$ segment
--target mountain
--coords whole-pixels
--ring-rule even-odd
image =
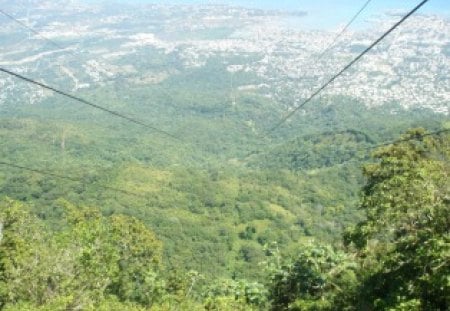
[[[376,189],[374,200],[391,203],[391,193],[417,192],[440,202],[427,206],[445,212],[446,136],[448,129],[450,47],[446,39],[450,30],[450,21],[440,16],[415,15],[312,101],[282,123],[278,122],[400,18],[390,13],[373,18],[369,28],[345,32],[337,44],[321,55],[338,33],[298,29],[291,22],[305,17],[302,11],[261,10],[225,5],[124,4],[94,1],[1,1],[0,36],[0,67],[84,99],[78,101],[0,72],[0,310],[145,310],[262,310],[271,309],[332,310],[329,304],[345,290],[342,300],[352,297],[379,297],[370,288],[371,284],[380,285],[384,271],[376,271],[376,258],[370,257],[374,274],[366,275],[355,267],[364,264],[362,252],[370,253],[372,244],[350,250],[342,245],[343,236],[350,245],[366,234],[373,239],[388,236],[371,230],[380,230],[381,226],[363,225],[368,216],[360,200],[371,200],[368,183],[384,186],[384,172],[389,186],[398,182],[401,191]],[[401,299],[427,291],[418,285],[411,293],[393,290],[388,299]],[[433,257],[441,251],[439,242],[430,255],[437,271],[447,268]],[[403,215],[382,215],[384,221],[403,225]],[[311,281],[306,288],[295,287],[299,279]],[[359,223],[351,236],[345,229]],[[417,304],[413,297],[402,310]],[[405,182],[410,171],[417,180]],[[20,284],[32,284],[33,293]],[[406,169],[396,170],[396,160]],[[438,228],[434,241],[441,241]],[[386,255],[380,247],[375,254]],[[402,282],[400,288],[413,288]]]

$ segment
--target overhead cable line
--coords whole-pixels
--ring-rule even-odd
[[[49,43],[53,46],[57,48],[68,52],[74,56],[78,56],[78,55],[82,54],[82,52],[78,52],[67,50],[69,48],[63,46],[51,39],[29,26],[22,22],[18,19],[4,11],[0,9],[0,13],[13,21],[18,24],[22,27],[30,31],[41,38]],[[96,66],[91,64],[88,61],[85,65],[96,71],[99,69]],[[119,77],[121,76],[111,79],[104,80],[98,82],[109,82],[121,79],[122,77]],[[103,69],[103,70],[111,75],[115,74],[105,69]],[[60,66],[62,66],[61,63]]]
[[[351,67],[378,44],[387,36],[394,30],[398,27],[413,14],[430,0],[424,0],[417,5],[417,6],[404,16],[401,20],[396,23],[369,46],[355,58],[336,74],[305,100],[285,116],[274,126],[268,131],[266,135],[274,131],[287,121],[290,118],[300,109],[310,102],[313,99],[326,88]]]
[[[48,42],[55,47],[59,49],[64,50],[68,52],[74,56],[77,56],[84,53],[82,52],[78,52],[69,50],[67,51],[68,47],[64,47],[55,41],[49,38],[38,31],[22,22],[10,14],[0,9],[0,13],[13,21],[18,24],[22,27],[30,31],[44,40]],[[103,83],[116,81],[122,79],[123,77],[120,76],[109,79],[104,79],[97,82],[103,82]],[[87,62],[85,65],[96,71],[99,69],[95,66]],[[115,75],[116,74],[103,68],[103,71],[111,75]],[[171,61],[166,64],[172,65],[177,62]],[[79,31],[75,33],[80,34]]]
[[[366,8],[372,0],[367,0],[354,16],[351,19],[344,27],[333,39],[318,56],[316,56],[310,57],[318,64],[319,62],[328,51],[335,47],[336,44],[338,40],[347,30],[352,24]],[[314,78],[302,77],[298,79],[301,80],[315,79]],[[315,69],[313,65],[309,66],[305,68],[314,69]]]
[[[450,128],[448,129],[443,129],[423,134],[418,134],[388,142],[378,144],[364,148],[359,149],[362,150],[372,150],[383,147],[391,146],[405,142],[424,139],[422,138],[426,137],[440,135],[444,133],[450,133]],[[353,160],[358,160],[356,156],[352,156],[347,160],[341,163],[339,163],[339,165],[349,163]]]
[[[418,134],[411,136],[390,141],[372,145],[365,147],[361,146],[357,146],[353,151],[358,151],[373,150],[382,147],[384,147],[410,141],[421,139],[425,137],[434,136],[439,135],[445,133],[450,133],[450,128],[446,129],[442,129],[422,134]],[[282,155],[293,156],[304,155],[304,152],[286,152],[288,153],[279,152],[273,153],[270,151],[265,154],[271,154]],[[248,154],[246,157],[253,155],[254,154]],[[338,135],[343,132],[337,132]],[[310,137],[315,135],[306,135]],[[357,156],[353,156],[350,158],[354,158]],[[319,136],[320,134],[316,135],[314,136]]]
[[[0,71],[32,84],[33,84],[61,95],[69,98],[73,100],[92,107],[128,121],[129,122],[134,123],[169,137],[178,141],[182,141],[181,139],[170,133],[147,124],[138,120],[102,106],[92,102],[53,87],[26,77],[20,74],[11,71],[4,68],[0,67]]]
[[[405,142],[424,139],[422,138],[426,137],[440,135],[444,133],[450,133],[450,128],[448,129],[443,129],[435,131],[422,134],[418,134],[388,142],[378,144],[364,148],[360,149],[361,151],[363,150],[367,151],[370,150],[374,150],[378,148],[384,147],[391,146]],[[343,164],[353,161],[351,160],[355,160],[356,156],[352,156],[347,160],[339,164]]]
[[[419,138],[423,138],[425,137],[439,135],[445,133],[450,133],[450,128],[446,129],[443,129],[435,131],[422,134],[419,134],[404,138],[401,138],[393,141],[382,143],[372,146],[365,148],[366,149],[370,150],[374,149],[391,145],[394,145],[399,143],[406,142],[419,139]]]
[[[40,174],[41,175],[49,176],[54,177],[60,179],[67,180],[75,182],[79,182],[83,183],[84,181],[81,179],[65,175],[62,175],[55,173],[43,170],[37,169],[32,168],[15,164],[10,162],[0,161],[0,165],[2,165],[22,170]],[[110,190],[137,197],[146,198],[144,195],[139,194],[118,188],[107,186],[105,186],[97,185],[97,187],[108,190]]]
[[[367,0],[364,4],[359,10],[345,26],[334,38],[332,41],[323,51],[317,58],[317,60],[321,60],[324,55],[330,50],[334,47],[339,38],[344,34],[351,25],[359,16],[362,13],[372,0]]]
[[[151,129],[155,131],[170,137],[179,141],[181,141],[178,137],[165,131],[161,130],[130,117],[123,115],[119,113],[100,106],[89,101],[75,96],[68,93],[46,85],[42,83],[30,79],[8,70],[0,68],[0,71],[10,74],[18,78],[37,85],[55,92],[64,96],[70,97],[72,99],[94,107],[98,109],[102,110],[106,112],[125,119],[129,121]],[[13,16],[0,9],[0,13],[7,17],[26,29],[32,32],[43,39],[59,49],[66,50],[67,48],[62,46],[56,42],[43,35],[38,31],[28,26]],[[86,65],[96,70],[98,68],[88,63]],[[76,56],[78,53],[69,51],[72,55]],[[107,80],[107,82],[112,80]]]
[[[31,27],[30,27],[24,23],[17,19],[13,16],[0,9],[0,13],[10,19],[24,28],[30,31],[36,35],[40,37],[51,44],[52,45],[59,49],[67,49],[56,42],[50,39],[43,35],[42,34]]]

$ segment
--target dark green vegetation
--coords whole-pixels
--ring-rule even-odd
[[[425,109],[404,111],[395,105],[369,109],[347,98],[334,98],[312,103],[274,134],[260,137],[283,113],[280,105],[257,93],[245,92],[236,93],[236,105],[232,105],[228,88],[230,75],[218,61],[212,60],[206,67],[181,72],[158,85],[138,86],[118,81],[80,95],[117,111],[138,116],[146,122],[180,137],[180,142],[122,121],[59,97],[49,97],[40,105],[11,103],[0,107],[0,156],[3,161],[72,177],[80,182],[67,180],[1,165],[0,176],[2,238],[0,246],[0,298],[3,310],[138,310],[151,308],[155,310],[249,310],[253,309],[298,310],[443,310],[448,306],[449,183],[448,135],[422,137],[420,130],[409,132],[416,139],[377,150],[374,161],[361,172],[362,163],[370,162],[370,147],[394,139],[409,128],[420,126],[432,130],[445,126],[445,118]],[[235,84],[255,78],[244,74],[234,74]],[[115,191],[104,187],[113,187],[127,192]]]
[[[294,242],[288,238],[277,241],[277,233],[283,235],[283,228],[272,227],[267,236],[259,234],[263,214],[264,206],[251,213],[244,229],[231,239],[224,223],[215,223],[220,232],[216,238],[226,238],[229,249],[220,254],[218,261],[205,263],[213,268],[228,265],[234,247],[240,246],[238,264],[260,261],[259,283],[238,278],[227,280],[225,275],[209,280],[195,270],[184,270],[188,262],[177,269],[168,267],[174,257],[183,260],[183,254],[176,251],[165,260],[161,254],[163,246],[154,233],[142,222],[132,217],[118,215],[102,216],[98,209],[77,207],[61,199],[52,202],[53,221],[49,222],[35,215],[29,205],[6,199],[0,204],[2,229],[0,252],[0,294],[3,310],[144,310],[150,307],[154,310],[184,309],[189,310],[249,310],[253,309],[294,310],[446,310],[449,305],[449,217],[449,136],[423,137],[422,129],[408,132],[405,137],[415,139],[378,149],[373,156],[379,161],[365,166],[364,173],[367,179],[359,206],[365,217],[345,233],[343,247],[321,244],[314,240]],[[212,233],[204,232],[197,241],[186,239],[188,233],[197,229],[192,227],[185,229],[185,247],[199,245],[198,251],[206,255]],[[291,256],[281,254],[279,245],[291,246]],[[264,253],[259,252],[258,244],[265,244]],[[229,216],[237,221],[241,217],[230,212]],[[268,221],[274,217],[267,213]],[[252,210],[250,203],[245,209]]]

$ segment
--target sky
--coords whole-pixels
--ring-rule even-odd
[[[312,29],[327,29],[334,28],[345,23],[358,11],[367,0],[205,0],[138,0],[118,0],[116,1],[128,3],[134,2],[145,3],[163,3],[186,4],[199,4],[216,3],[236,5],[247,7],[267,9],[276,9],[305,11],[309,14],[298,21],[301,26]],[[398,10],[405,12],[411,9],[421,1],[418,0],[372,0],[353,27],[358,28],[366,26],[369,19],[389,11]],[[429,14],[439,14],[450,18],[450,0],[429,0],[422,8],[419,12]]]

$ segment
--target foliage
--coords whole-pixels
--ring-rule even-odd
[[[392,139],[407,128],[419,125],[435,130],[448,118],[425,109],[403,111],[398,105],[368,108],[350,98],[329,96],[319,105],[311,105],[294,116],[275,132],[267,135],[267,129],[278,121],[290,104],[277,102],[262,91],[234,91],[235,103],[230,103],[230,78],[236,86],[261,83],[260,78],[244,71],[230,74],[226,69],[229,64],[243,64],[260,59],[257,55],[210,58],[204,67],[183,69],[173,55],[147,47],[133,63],[158,75],[167,70],[175,73],[158,84],[132,83],[129,76],[93,89],[78,90],[80,96],[174,134],[182,143],[142,128],[118,121],[99,111],[75,105],[58,96],[47,96],[41,104],[26,105],[12,99],[0,106],[0,157],[7,162],[67,175],[79,182],[5,166],[0,168],[0,195],[16,200],[2,203],[2,215],[5,225],[1,259],[0,297],[6,308],[54,310],[80,306],[86,309],[103,309],[201,310],[205,307],[222,310],[265,309],[271,300],[287,308],[306,310],[334,308],[422,309],[433,308],[423,297],[442,302],[448,259],[448,217],[448,185],[444,183],[448,169],[443,152],[448,143],[414,134],[418,141],[383,148],[377,156],[378,162],[364,170],[369,183],[363,190],[362,210],[357,210],[358,192],[364,180],[358,166],[367,159],[367,148]],[[268,273],[258,264],[266,258],[265,244],[278,243],[280,261],[277,270]],[[346,238],[349,247],[347,256],[338,250],[344,228],[365,218]],[[195,32],[194,37],[221,36],[227,29],[217,29],[212,33]],[[306,242],[312,238],[320,243],[315,251]],[[353,275],[356,271],[360,287],[354,286]],[[334,267],[345,269],[338,275],[332,274]],[[361,269],[354,269],[354,256]],[[302,271],[311,271],[304,281]]]
[[[306,238],[313,228],[307,217],[317,217],[322,223],[342,212],[344,207],[327,208],[323,206],[306,204],[301,201],[303,188],[296,196],[296,188],[307,183],[294,177],[288,172],[280,172],[273,176],[259,171],[237,176],[226,170],[210,170],[208,174],[194,170],[174,169],[170,171],[144,168],[138,165],[119,167],[115,175],[110,175],[110,184],[120,181],[122,189],[150,194],[149,201],[136,198],[133,204],[142,204],[146,209],[141,210],[150,225],[155,227],[168,243],[163,251],[162,244],[148,225],[134,217],[118,214],[111,210],[104,216],[99,209],[78,206],[61,199],[55,199],[50,206],[35,213],[36,206],[9,199],[0,202],[0,309],[5,310],[248,310],[444,310],[448,307],[449,243],[449,136],[429,136],[422,129],[410,130],[398,143],[380,149],[374,153],[377,162],[365,166],[364,171],[367,181],[363,188],[360,208],[366,217],[344,235],[345,252],[329,244],[315,242],[320,235],[315,233],[316,239]],[[190,253],[217,253],[217,264],[212,269],[231,269],[231,277],[224,277],[216,271],[208,276],[187,262],[199,260]],[[290,230],[289,234],[283,234],[288,224],[300,227],[303,231]],[[166,258],[185,263],[176,269]],[[246,279],[249,269],[260,281]],[[36,183],[49,191],[57,185]],[[174,236],[180,239],[174,245]]]
[[[265,306],[267,302],[267,292],[263,285],[256,282],[249,282],[245,280],[241,280],[237,281],[227,279],[218,281],[214,284],[210,285],[202,291],[205,299],[205,308],[208,310],[221,310],[226,300],[238,309],[253,308],[260,308]]]
[[[272,259],[268,264],[269,278],[269,296],[272,310],[334,310],[338,302],[337,299],[342,299],[343,293],[356,284],[356,279],[354,271],[356,266],[343,252],[336,251],[330,246],[313,243],[299,245],[298,253],[295,258],[282,262],[276,249],[271,251]]]
[[[53,308],[60,309],[81,309],[85,310],[103,308],[108,304],[114,304],[114,299],[125,303],[130,302],[148,306],[161,299],[164,284],[158,275],[160,267],[161,245],[152,232],[136,219],[122,216],[103,217],[97,210],[89,208],[78,208],[66,202],[59,202],[66,209],[65,226],[63,230],[52,232],[43,225],[41,221],[27,211],[26,206],[17,202],[7,200],[2,202],[0,207],[2,230],[2,237],[0,247],[0,286],[1,300],[4,307],[13,308],[10,304],[28,305],[45,310]]]
[[[382,148],[375,153],[378,163],[367,165],[364,172],[368,180],[363,192],[361,207],[368,217],[346,234],[345,243],[354,247],[364,271],[361,272],[361,284],[358,293],[359,304],[364,305],[366,309],[385,310],[444,310],[450,307],[449,295],[450,289],[448,279],[450,272],[450,235],[449,176],[449,135],[441,137],[423,136],[427,133],[420,129],[408,131],[404,138],[410,140]]]

